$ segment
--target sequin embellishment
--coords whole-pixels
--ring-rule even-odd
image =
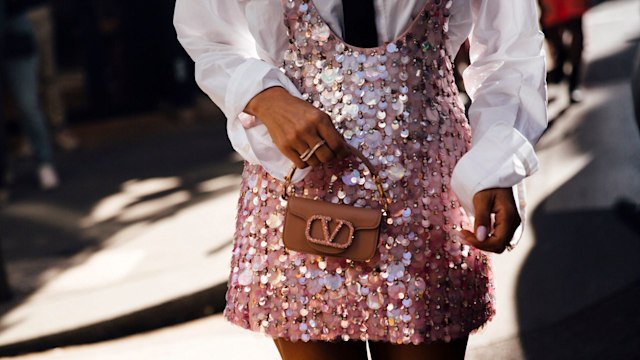
[[[482,252],[462,244],[456,233],[470,225],[449,185],[454,166],[471,145],[470,130],[458,99],[449,55],[446,48],[450,0],[427,0],[420,14],[400,37],[375,48],[358,48],[345,43],[336,37],[309,0],[285,0],[285,22],[289,31],[290,44],[283,56],[282,70],[297,86],[305,100],[331,117],[335,127],[350,144],[358,148],[379,170],[383,188],[391,200],[376,256],[368,262],[357,262],[288,251],[282,244],[282,221],[287,202],[281,199],[282,183],[269,175],[261,166],[245,163],[228,286],[225,316],[229,321],[246,328],[294,341],[367,339],[401,344],[451,340],[468,334],[481,326],[493,316],[493,292],[489,260]],[[355,159],[347,159],[313,169],[293,190],[299,196],[362,207],[377,208],[376,187],[368,170]]]

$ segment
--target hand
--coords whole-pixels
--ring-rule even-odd
[[[250,100],[244,111],[259,118],[267,128],[274,143],[283,154],[288,158],[299,168],[304,168],[308,165],[315,166],[330,161],[336,157],[343,158],[349,153],[346,142],[333,125],[330,117],[307,102],[290,95],[283,87],[271,87],[263,91]],[[306,163],[300,159],[300,155],[323,140],[327,141],[325,145],[320,147]]]
[[[481,191],[475,194],[473,198],[473,203],[476,215],[474,226],[475,233],[465,230],[461,231],[464,241],[470,245],[482,250],[496,253],[500,253],[504,252],[521,222],[511,188],[495,188]],[[495,214],[495,219],[493,225],[491,222],[491,214]]]

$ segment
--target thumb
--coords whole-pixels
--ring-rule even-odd
[[[475,213],[474,231],[478,241],[483,241],[487,239],[487,236],[491,227],[491,212],[493,205],[493,198],[491,192],[485,191],[480,191],[474,195],[473,202]]]

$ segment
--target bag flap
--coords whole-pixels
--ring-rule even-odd
[[[291,196],[288,200],[288,212],[293,215],[306,221],[309,218],[314,215],[324,215],[329,216],[334,219],[339,219],[346,220],[352,223],[356,231],[361,230],[376,229],[380,224],[382,214],[380,210],[368,208],[360,208],[348,205],[339,204],[335,204],[324,201]]]

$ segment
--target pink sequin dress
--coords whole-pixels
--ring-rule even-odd
[[[457,96],[450,55],[446,50],[449,1],[429,0],[405,32],[393,41],[374,48],[359,48],[345,43],[332,32],[310,0],[287,0],[283,7],[290,40],[289,48],[283,56],[283,70],[309,102],[330,115],[336,128],[350,144],[358,148],[379,168],[386,192],[392,200],[389,216],[383,226],[378,252],[370,262],[356,262],[289,251],[282,245],[282,228],[286,203],[281,199],[282,183],[271,176],[259,165],[245,164],[241,189],[225,316],[231,323],[275,337],[296,341],[353,339],[415,344],[436,341],[447,341],[467,335],[487,322],[494,312],[491,274],[488,258],[480,251],[462,244],[456,234],[468,221],[449,185],[453,167],[470,146],[470,130]],[[361,207],[378,207],[375,186],[366,168],[356,159],[346,159],[316,168],[294,187],[297,195]]]

